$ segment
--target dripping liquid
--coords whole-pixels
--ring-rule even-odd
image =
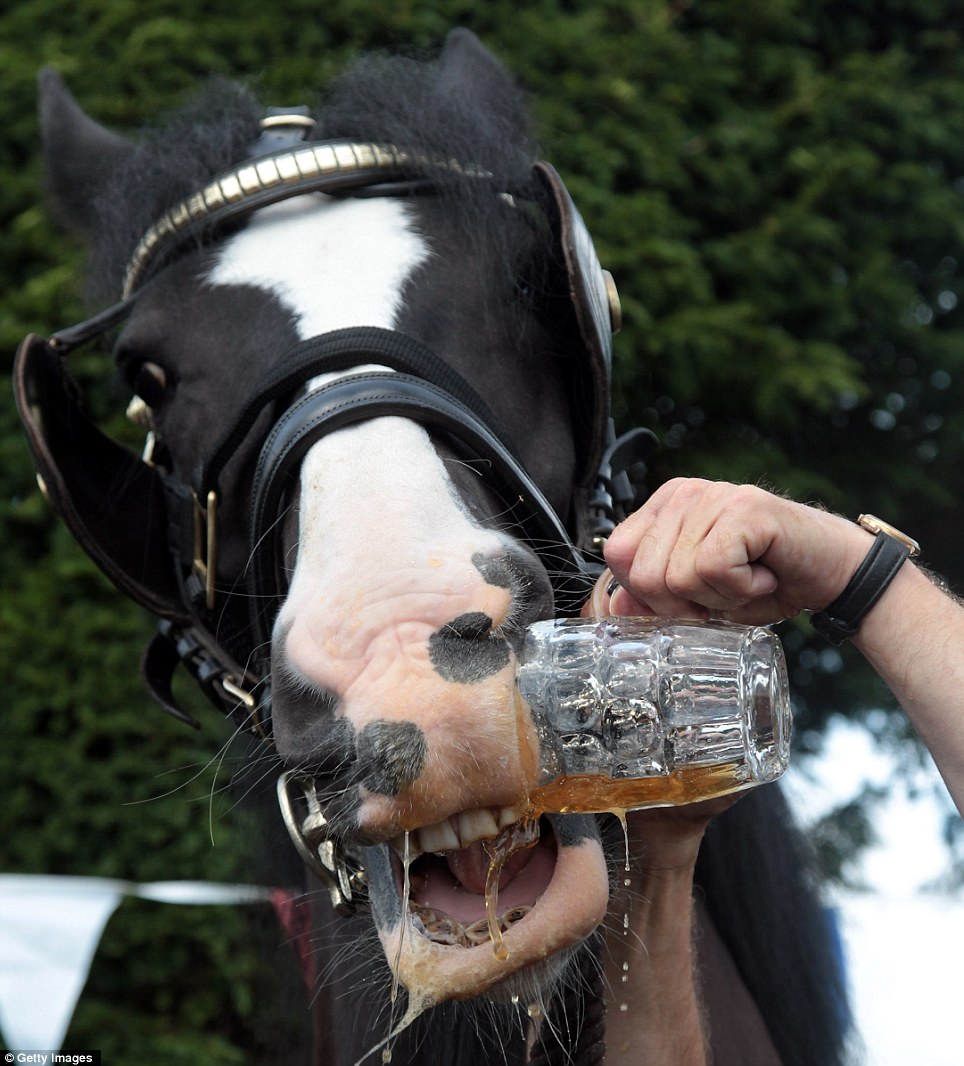
[[[485,887],[485,911],[489,934],[496,957],[505,961],[509,956],[498,918],[498,888],[501,872],[508,859],[519,851],[534,846],[539,840],[538,818],[544,813],[614,813],[621,822],[625,843],[625,868],[627,879],[630,871],[629,843],[626,816],[628,811],[649,807],[678,805],[725,795],[746,788],[745,767],[737,763],[720,765],[688,767],[663,776],[619,779],[598,775],[563,775],[530,793],[528,813],[522,821],[506,828],[496,838],[482,842],[489,861]],[[408,866],[405,862],[406,899]],[[624,919],[628,933],[628,913]]]
[[[381,1050],[382,1063],[391,1063],[393,1056],[391,1043],[399,1034],[410,1026],[420,1015],[433,1006],[437,1002],[433,997],[429,996],[420,1001],[411,997],[407,1010],[401,1020],[394,1025],[387,1037],[371,1048],[355,1062],[354,1066],[360,1066],[371,1058],[377,1051]]]
[[[403,873],[403,886],[402,915],[408,914],[411,889],[410,872],[411,862],[409,830],[404,831],[404,851],[402,859]],[[406,927],[407,923],[403,921],[400,927],[399,941],[392,972],[391,1002],[394,1006],[397,999],[400,977],[400,967]]]
[[[489,863],[485,887],[485,908],[489,934],[495,956],[501,960],[508,959],[509,953],[504,941],[498,917],[498,889],[501,872],[506,862],[518,852],[533,847],[539,840],[538,819],[526,817],[521,821],[504,829],[495,839],[482,841]]]
[[[387,1065],[392,1059],[392,1041],[398,1029],[408,1024],[405,1018],[397,1025],[394,1020],[394,1008],[397,1001],[400,979],[401,960],[407,923],[403,920],[400,925],[398,946],[392,968],[392,984],[390,1000],[391,1007],[389,1016],[390,1032],[382,1047],[382,1062]],[[407,914],[411,889],[410,878],[411,855],[409,830],[404,832],[403,873],[403,887],[402,914]]]

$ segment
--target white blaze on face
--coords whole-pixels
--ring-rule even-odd
[[[430,256],[425,241],[410,227],[408,209],[397,198],[335,199],[320,194],[300,197],[260,210],[242,232],[225,242],[209,280],[214,285],[254,285],[270,291],[298,317],[297,328],[302,338],[353,326],[393,327],[399,307],[403,285],[415,269]]]
[[[325,673],[317,663],[358,658],[342,641],[348,620],[365,618],[354,645],[366,654],[389,658],[401,641],[413,647],[462,611],[468,598],[480,612],[491,608],[493,618],[505,612],[506,591],[489,587],[469,563],[475,553],[497,554],[503,547],[498,535],[479,528],[461,504],[425,429],[405,419],[382,417],[330,434],[312,447],[302,466],[298,565],[277,625],[290,627],[287,645],[290,661],[317,682],[343,693],[352,679]],[[259,211],[243,232],[226,241],[208,280],[211,285],[253,285],[269,291],[293,313],[302,339],[351,326],[394,327],[406,281],[430,256],[426,241],[412,228],[408,207],[396,198],[338,199],[317,195],[300,197]],[[400,631],[391,627],[404,602],[419,597],[418,625]],[[363,584],[375,595],[358,598]],[[322,654],[340,649],[343,656]],[[367,648],[361,641],[374,633]]]
[[[511,590],[488,582],[473,560],[480,555],[498,559],[508,546],[501,534],[480,527],[462,504],[425,430],[405,418],[381,417],[327,435],[311,448],[302,466],[297,565],[277,625],[290,667],[341,698],[340,710],[360,730],[370,719],[416,719],[430,746],[431,759],[401,804],[392,795],[369,794],[362,804],[366,830],[387,838],[403,829],[434,825],[454,812],[511,807],[534,781],[535,761],[521,758],[537,746],[527,716],[517,712],[512,663],[476,684],[443,681],[429,659],[429,637],[457,617],[480,612],[499,625],[511,609]],[[396,199],[340,200],[311,195],[260,211],[244,231],[226,241],[208,280],[211,285],[249,285],[267,290],[292,312],[302,339],[355,325],[394,328],[407,279],[430,255],[426,242],[411,228],[407,207]],[[560,847],[554,874],[527,916],[504,933],[509,960],[496,958],[490,944],[468,949],[431,943],[418,934],[408,914],[401,945],[399,924],[382,932],[385,951],[411,995],[414,1012],[448,997],[466,998],[589,934],[602,918],[608,896],[605,865],[598,842],[586,840],[578,847]]]

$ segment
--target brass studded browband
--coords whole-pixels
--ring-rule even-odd
[[[347,142],[319,142],[281,151],[244,164],[215,178],[201,190],[168,211],[151,227],[140,241],[126,270],[122,295],[126,300],[159,263],[161,258],[212,226],[241,218],[258,209],[303,193],[347,190],[368,185],[395,181],[414,176],[416,169],[424,167],[480,177],[485,175],[479,168],[466,167],[452,160],[431,159],[402,152],[392,146]]]

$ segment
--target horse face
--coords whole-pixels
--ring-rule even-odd
[[[272,636],[273,736],[281,762],[316,777],[332,830],[341,841],[364,850],[375,922],[389,962],[419,1004],[470,997],[544,964],[591,933],[603,917],[608,897],[607,873],[593,819],[543,818],[539,843],[511,857],[498,880],[505,941],[498,954],[479,930],[486,918],[487,843],[522,820],[538,776],[538,739],[514,686],[515,648],[525,625],[554,611],[548,573],[531,548],[516,539],[482,478],[410,420],[382,417],[323,436],[307,453],[284,528],[291,581]],[[214,250],[185,255],[146,286],[116,348],[120,367],[132,384],[158,367],[163,386],[152,402],[158,433],[174,470],[186,477],[218,438],[261,374],[277,364],[294,341],[351,325],[399,329],[428,345],[472,384],[512,436],[508,442],[560,513],[567,513],[574,461],[566,378],[552,338],[533,316],[519,309],[520,274],[537,238],[507,204],[504,225],[517,228],[516,261],[465,237],[465,221],[448,219],[440,206],[393,199],[344,200],[312,195],[267,208]],[[248,444],[224,473],[220,586],[229,587],[245,570],[248,492],[257,448]],[[485,63],[468,81],[483,99],[498,76]],[[478,64],[478,56],[454,55],[452,65]]]
[[[311,447],[300,475],[289,592],[275,624],[272,651],[274,737],[284,762],[312,773],[321,783],[327,817],[343,840],[373,844],[365,860],[382,941],[403,982],[429,1000],[474,994],[587,935],[602,917],[607,883],[598,844],[588,827],[545,828],[538,845],[510,861],[501,880],[501,913],[524,917],[504,933],[508,959],[496,958],[491,942],[472,947],[462,931],[484,922],[488,859],[483,844],[525,816],[527,791],[536,784],[538,746],[530,717],[517,701],[514,678],[516,640],[529,622],[552,613],[552,592],[545,569],[530,549],[502,530],[498,506],[484,491],[484,480],[437,448],[422,427],[401,418],[379,418],[329,435]],[[501,271],[477,250],[467,257],[444,227],[395,201],[325,204],[266,218],[226,244],[207,282],[213,286],[260,285],[291,311],[304,336],[358,323],[398,328],[425,341],[463,372],[506,425],[519,426],[513,407],[536,407],[551,432],[517,437],[533,465],[555,470],[571,451],[562,377],[529,353],[550,350],[544,335],[520,351],[518,319],[484,314],[422,324],[418,306],[452,307],[451,280],[479,276],[482,302],[496,307]],[[330,256],[332,276],[319,278],[316,265],[344,223],[342,214],[353,214],[351,248],[360,265],[348,269],[341,255]],[[401,900],[405,848],[412,859],[410,901]],[[375,280],[360,266],[378,254],[382,266]],[[297,243],[278,233],[296,216]],[[285,258],[269,253],[276,239],[290,250]],[[566,891],[570,884],[596,887],[580,894]]]

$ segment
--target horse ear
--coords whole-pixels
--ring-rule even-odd
[[[57,210],[67,226],[88,233],[93,225],[92,202],[110,175],[132,155],[134,146],[91,119],[79,106],[60,75],[51,68],[44,68],[38,78],[41,127],[49,188]]]
[[[449,33],[439,59],[439,76],[437,91],[442,100],[470,101],[477,105],[485,105],[498,114],[513,114],[519,110],[519,93],[503,65],[482,43],[475,34],[464,28],[458,28]]]

